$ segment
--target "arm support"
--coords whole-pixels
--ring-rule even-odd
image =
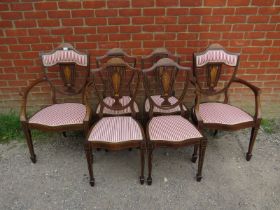
[[[260,120],[261,118],[261,110],[260,99],[260,95],[261,91],[260,88],[259,88],[244,80],[239,78],[234,78],[232,82],[238,83],[242,84],[246,86],[252,90],[255,96],[255,112],[254,119],[256,120]]]
[[[38,84],[42,82],[46,82],[47,80],[47,78],[45,77],[41,77],[43,78],[40,78],[34,81],[27,87],[21,92],[20,93],[21,97],[22,96],[21,108],[20,115],[20,121],[27,121],[26,111],[27,99],[29,93],[32,88]]]

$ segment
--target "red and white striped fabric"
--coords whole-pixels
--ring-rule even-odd
[[[132,117],[126,116],[120,116],[116,117],[103,117],[94,127],[91,132],[89,136],[88,141],[103,142],[117,143],[126,141],[137,140],[143,140],[143,137],[140,126],[138,124]]]
[[[72,62],[77,64],[81,66],[87,66],[88,61],[87,60],[87,55],[78,54],[78,53],[72,50],[58,50],[51,54],[46,54],[42,55],[42,61],[44,66],[49,67],[47,66],[52,66],[58,63],[67,63]]]
[[[29,119],[29,123],[33,124],[37,124],[54,127],[57,126],[70,125],[79,124],[83,124],[83,119],[85,118],[86,112],[86,108],[83,104],[75,103],[65,103],[61,104],[55,104],[47,107],[41,110],[34,115]]]
[[[189,139],[198,138],[202,137],[202,136],[195,126],[191,124],[188,120],[179,115],[171,115],[167,116],[160,116],[152,118],[152,119],[149,124],[148,128],[149,130],[150,140],[155,141],[159,140],[168,141],[174,141],[176,142],[185,140]]]
[[[208,63],[219,62],[224,63],[230,66],[236,66],[237,64],[237,62],[238,56],[236,55],[229,54],[222,50],[210,50],[205,53],[201,55],[196,56],[196,66],[199,67],[203,66]]]
[[[154,110],[153,111],[157,113],[167,113],[180,112],[181,110],[179,104],[177,107],[170,109],[166,110],[162,109],[159,108],[154,106]],[[160,106],[161,104],[164,100],[160,95],[155,95],[151,96],[152,100],[158,105]],[[174,104],[179,100],[176,97],[172,96],[168,99],[172,106]],[[150,108],[150,103],[148,99],[146,99],[145,104],[145,111],[148,112],[149,112]],[[187,109],[183,104],[183,110],[186,111]]]
[[[253,121],[253,119],[250,115],[238,108],[227,104],[210,102],[212,103],[204,103],[200,104],[199,111],[199,113],[204,123],[212,123],[219,124],[232,125]]]
[[[116,115],[127,114],[131,113],[131,108],[129,107],[123,110],[115,110],[109,109],[105,107],[104,106],[103,113],[105,114]],[[123,106],[128,104],[130,102],[131,98],[132,97],[127,96],[123,96],[120,100],[120,102]],[[111,97],[107,97],[103,99],[104,102],[109,105],[112,106],[112,104],[116,101]],[[139,111],[139,109],[137,103],[134,102],[134,109],[137,114]],[[97,115],[100,111],[100,104],[99,104],[96,111]]]

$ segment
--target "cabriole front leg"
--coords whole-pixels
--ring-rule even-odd
[[[202,171],[204,160],[205,153],[207,144],[207,140],[202,140],[200,145],[199,148],[199,157],[198,168],[198,172],[196,178],[198,182],[200,182],[202,178]]]
[[[89,174],[90,178],[90,182],[89,182],[91,186],[94,186],[95,182],[95,180],[93,174],[93,159],[92,148],[90,144],[91,143],[85,143],[85,150],[86,156],[88,167]]]
[[[253,148],[256,138],[259,128],[260,127],[253,127],[251,131],[250,141],[249,144],[248,151],[246,155],[246,160],[249,161],[250,161],[250,160],[252,156],[252,152]]]

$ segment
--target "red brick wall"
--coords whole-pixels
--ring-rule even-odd
[[[243,78],[253,83],[262,89],[262,98],[263,104],[274,104],[280,101],[280,23],[280,0],[119,0],[97,1],[59,1],[19,0],[15,1],[1,0],[0,11],[0,109],[11,107],[18,108],[20,99],[18,92],[41,74],[38,56],[39,52],[52,49],[62,42],[69,42],[82,51],[90,52],[93,62],[95,56],[103,54],[106,50],[115,47],[123,48],[130,54],[139,56],[149,54],[153,48],[164,47],[181,56],[184,64],[191,65],[192,53],[205,49],[210,43],[217,42],[230,50],[241,53],[241,61],[238,75]],[[247,92],[243,92],[242,88],[236,87],[232,92],[233,97],[240,98],[246,96]],[[45,88],[37,88],[35,92],[40,96],[45,96]]]

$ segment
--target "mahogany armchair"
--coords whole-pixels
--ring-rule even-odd
[[[215,135],[218,130],[224,130],[233,131],[246,128],[252,128],[248,151],[246,155],[246,160],[249,161],[252,156],[252,151],[257,134],[261,121],[260,94],[260,89],[246,81],[237,77],[236,75],[239,63],[239,53],[231,53],[227,51],[219,44],[211,44],[205,51],[198,53],[194,53],[193,60],[193,74],[196,79],[201,95],[209,97],[219,95],[224,95],[224,100],[222,103],[218,102],[213,102],[207,101],[203,103],[196,102],[196,107],[199,103],[199,114],[202,119],[202,127],[203,127],[215,130]],[[229,88],[234,83],[238,83],[248,87],[253,92],[255,99],[254,103],[255,105],[255,112],[254,116],[251,115],[237,107],[229,104]],[[194,120],[196,120],[196,111],[193,109],[192,115]]]
[[[167,49],[163,48],[156,48],[151,54],[147,56],[143,56],[141,59],[141,68],[143,69],[151,67],[159,60],[163,58],[168,58],[173,60],[179,64],[180,64],[180,58],[177,56],[170,53]],[[151,75],[148,75],[152,80],[149,81],[151,86],[155,89],[155,93],[151,95],[151,97],[156,104],[159,105],[163,102],[163,100],[160,94],[162,90],[162,87],[161,82],[159,79],[159,74],[160,70],[158,69],[153,70],[155,71],[151,71]],[[160,109],[159,107],[155,106],[156,107],[150,109],[150,106],[151,102],[147,96],[146,97],[144,107],[144,112],[145,116],[144,117],[147,121],[149,113],[149,110],[153,110],[153,111],[155,115],[170,114],[182,113],[179,106],[177,106],[171,109]],[[174,95],[174,90],[170,90],[172,91],[172,95],[169,99],[171,103],[171,104],[175,104],[178,100]],[[185,115],[188,116],[188,111],[185,105],[183,104],[183,109]],[[174,77],[178,73],[176,69]]]
[[[174,61],[168,58],[162,58],[155,63],[152,67],[142,70],[143,74],[145,88],[148,99],[151,105],[149,111],[149,115],[150,119],[146,127],[146,131],[148,154],[148,176],[147,181],[148,185],[152,185],[152,178],[151,174],[152,168],[152,154],[154,149],[158,147],[171,147],[175,148],[194,145],[199,149],[199,159],[197,177],[196,175],[197,181],[200,181],[202,177],[202,169],[207,142],[207,140],[199,130],[199,126],[195,126],[185,118],[183,103],[183,99],[187,90],[188,84],[191,80],[191,68],[181,66]],[[151,93],[148,74],[153,71],[158,71],[155,75],[159,77],[158,79],[162,87],[162,91],[160,97],[161,101],[160,104],[154,100],[150,93]],[[173,103],[172,98],[173,91],[177,92],[174,87],[176,80],[176,76],[180,76],[180,79],[184,78],[184,88],[177,101]],[[154,116],[155,107],[162,110],[174,110],[175,107],[179,107],[179,114],[171,113],[167,115]],[[192,162],[196,162],[197,155],[195,152],[192,157]],[[199,107],[197,106],[195,108],[198,112]],[[198,122],[201,117],[197,116]],[[198,96],[197,100],[199,100]]]
[[[131,67],[135,68],[137,60],[136,57],[131,56],[129,55],[121,49],[119,48],[114,48],[110,50],[103,56],[96,57],[96,64],[97,68],[99,68],[106,64],[109,59],[114,58],[120,58],[127,62]],[[103,85],[104,91],[102,96],[105,103],[110,104],[112,105],[114,100],[110,95],[106,97],[106,93],[108,95],[107,91],[110,91],[110,87],[108,85],[110,84],[104,79],[109,76],[105,74],[107,73],[101,72],[105,75],[102,75],[100,71],[99,73],[100,81]],[[126,109],[116,110],[110,109],[106,107],[104,107],[103,114],[101,114],[105,116],[122,115],[131,115],[132,110],[128,106]],[[123,95],[120,99],[120,103],[125,104],[129,103],[130,100],[133,93],[131,89],[132,83],[134,76],[134,71],[132,71],[127,83],[127,88],[129,91],[127,94]],[[136,102],[134,102],[134,106],[133,107],[134,111],[138,114],[139,112],[139,108]],[[100,103],[97,107],[96,114],[100,116],[101,115],[100,110]]]
[[[36,129],[44,131],[53,131],[62,132],[76,130],[83,130],[85,135],[87,134],[91,117],[91,108],[84,103],[58,103],[57,104],[56,93],[72,96],[75,95],[84,94],[85,86],[89,75],[90,65],[89,55],[75,50],[72,45],[66,43],[61,45],[53,51],[41,54],[42,66],[44,70],[44,74],[43,77],[38,79],[33,82],[21,93],[22,99],[20,118],[21,123],[26,139],[31,157],[30,158],[34,164],[36,161],[36,156],[34,151],[31,133],[31,129]],[[52,105],[46,107],[38,111],[30,117],[27,116],[27,98],[33,87],[44,82],[50,86],[51,90]]]
[[[87,160],[90,179],[90,185],[94,187],[95,181],[93,174],[93,156],[92,152],[93,148],[99,148],[107,150],[119,150],[133,148],[140,148],[141,168],[140,183],[144,184],[144,154],[146,146],[145,145],[145,137],[144,132],[140,124],[135,119],[136,115],[136,111],[134,108],[136,93],[139,85],[140,75],[140,71],[132,67],[121,58],[111,58],[100,68],[92,70],[93,74],[93,81],[88,84],[86,89],[93,85],[99,102],[100,110],[99,114],[100,119],[90,130],[85,143],[85,151]],[[128,85],[125,83],[131,79],[134,81],[130,100],[125,103],[122,99]],[[107,83],[107,87],[111,90],[109,91],[103,89],[103,94],[101,93],[102,89],[97,88],[99,83],[95,75],[101,74]],[[108,111],[116,113],[112,116],[106,116],[107,112],[105,114],[105,107]],[[130,115],[123,115],[123,110],[130,108]],[[109,101],[103,100],[103,96],[113,98]],[[134,72],[132,79],[129,73]]]

